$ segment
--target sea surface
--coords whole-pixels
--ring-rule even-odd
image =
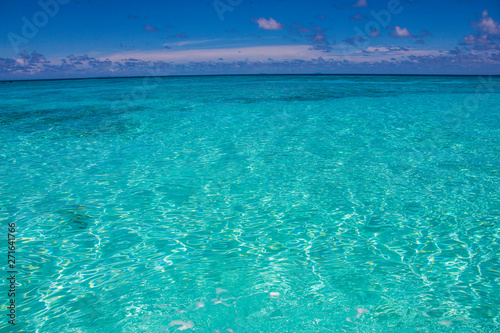
[[[500,77],[330,76],[231,76],[205,77],[123,78],[47,81],[0,82],[0,162],[1,284],[1,332],[294,332],[500,332]],[[16,326],[8,324],[7,225],[16,225]]]

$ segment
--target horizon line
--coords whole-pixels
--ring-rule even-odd
[[[114,79],[152,78],[167,78],[171,77],[175,78],[184,77],[207,77],[248,76],[404,76],[427,77],[475,77],[479,76],[500,77],[500,74],[380,74],[365,74],[343,73],[344,74],[336,73],[286,73],[282,74],[278,73],[273,74],[265,73],[261,73],[257,74],[187,74],[165,75],[149,75],[127,76],[90,77],[64,78],[18,79],[14,79],[0,80],[0,83],[27,82],[34,81],[53,81],[76,80],[91,80]]]

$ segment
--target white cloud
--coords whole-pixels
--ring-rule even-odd
[[[393,37],[397,37],[404,38],[413,37],[413,36],[409,31],[407,28],[402,28],[398,26],[396,26],[393,35]]]
[[[259,27],[260,28],[266,30],[279,30],[283,29],[283,24],[278,22],[272,18],[269,18],[269,20],[267,20],[264,18],[259,18],[254,20],[254,22],[258,23]]]
[[[481,20],[479,21],[478,25],[481,30],[488,34],[496,35],[500,35],[500,25],[499,23],[494,21],[491,17],[488,16],[488,11],[484,10],[482,14]]]

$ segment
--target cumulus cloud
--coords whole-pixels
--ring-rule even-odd
[[[389,36],[396,38],[422,38],[426,37],[430,35],[429,31],[425,30],[423,30],[421,34],[417,35],[412,34],[407,28],[402,28],[399,26],[395,26],[397,27],[393,28],[393,33]]]
[[[33,51],[30,56],[25,50],[20,56],[29,64],[31,65],[36,64],[40,64],[47,63],[48,61],[44,56],[36,51]]]
[[[368,6],[367,1],[368,0],[359,0],[352,6],[355,7],[366,7]]]
[[[405,38],[413,37],[413,36],[409,31],[407,28],[402,28],[398,26],[397,25],[394,29],[393,35],[392,33],[391,35],[392,37]]]
[[[477,25],[484,33],[492,35],[500,35],[500,26],[499,22],[494,21],[491,17],[488,16],[488,11],[484,10],[481,18]]]
[[[464,45],[469,46],[476,50],[483,50],[500,49],[500,24],[489,17],[487,10],[484,10],[480,19],[479,22],[471,22],[471,26],[474,28],[475,32],[463,37]]]
[[[468,44],[474,45],[479,44],[492,44],[493,42],[491,38],[487,35],[483,34],[484,35],[477,35],[471,34],[469,35],[464,37],[464,41]]]
[[[279,30],[283,29],[283,24],[278,22],[272,18],[267,19],[263,18],[260,18],[252,20],[258,24],[259,28],[266,30]]]

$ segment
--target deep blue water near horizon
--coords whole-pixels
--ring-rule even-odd
[[[0,219],[5,240],[0,249],[3,263],[1,331],[26,332],[308,332],[494,332],[500,330],[500,77],[328,76],[229,76],[217,77],[124,78],[0,83]],[[7,324],[7,224],[14,222],[17,227],[17,325],[13,328]]]

